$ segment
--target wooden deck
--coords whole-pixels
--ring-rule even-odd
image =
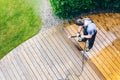
[[[106,14],[93,15],[85,16],[83,17],[88,17],[92,19],[94,21],[98,28],[98,32],[94,46],[91,51],[86,53],[91,62],[95,65],[100,72],[105,78],[107,80],[120,80],[120,30],[119,32],[120,28],[120,14],[116,13],[111,13],[111,14],[106,13]],[[70,34],[73,35],[77,32],[77,28],[78,28],[75,24],[71,23],[72,24],[66,24],[65,27],[66,31]],[[83,49],[84,44],[82,43],[78,43]],[[75,42],[77,41],[73,40],[71,41]]]
[[[63,31],[61,27],[54,27],[44,32],[40,33],[22,44],[13,50],[0,61],[0,80],[103,80],[104,78],[90,62],[85,60],[81,55],[79,51],[71,41],[65,36]]]

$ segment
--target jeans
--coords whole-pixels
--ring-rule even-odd
[[[85,42],[88,40],[88,48],[91,49],[93,47],[95,39],[97,32],[97,30],[94,35],[93,34],[92,38],[83,38],[82,41]]]

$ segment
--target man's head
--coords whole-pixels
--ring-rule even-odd
[[[93,22],[90,18],[86,18],[80,19],[80,18],[76,20],[75,24],[79,26],[86,26],[91,23],[93,23]]]
[[[84,24],[84,20],[82,19],[77,19],[75,23],[75,24],[79,26],[83,26]]]

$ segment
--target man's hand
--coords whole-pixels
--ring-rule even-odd
[[[80,37],[81,35],[79,31],[76,35],[78,36],[76,37]]]

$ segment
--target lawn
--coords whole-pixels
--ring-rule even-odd
[[[13,49],[26,40],[30,38],[39,32],[39,31],[41,27],[41,20],[39,12],[39,6],[40,0],[0,0],[0,60],[3,57]]]

